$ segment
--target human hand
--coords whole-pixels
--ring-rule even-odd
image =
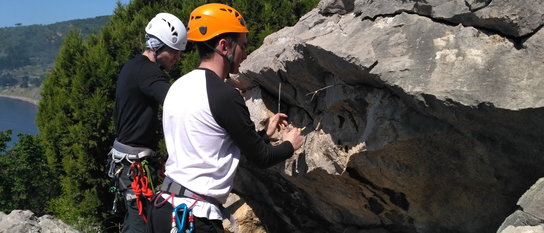
[[[289,141],[292,145],[294,149],[295,150],[299,149],[303,144],[304,142],[304,138],[301,134],[301,129],[298,128],[294,128],[290,130],[284,132],[283,136],[283,140],[285,141]]]
[[[276,130],[280,130],[282,126],[284,127],[288,125],[287,118],[288,116],[285,114],[281,113],[277,113],[268,120],[268,124],[266,130],[266,134],[270,137],[273,135]]]

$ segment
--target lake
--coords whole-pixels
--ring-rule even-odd
[[[12,142],[8,143],[10,147],[14,142],[18,140],[17,135],[20,133],[36,135],[38,131],[35,123],[37,111],[37,106],[33,104],[20,100],[9,98],[4,97],[0,97],[0,131],[4,131],[8,129],[12,129]]]

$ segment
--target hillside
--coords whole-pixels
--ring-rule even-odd
[[[46,25],[35,25],[0,28],[0,95],[4,95],[34,99],[39,99],[39,88],[45,76],[46,72],[53,67],[55,58],[66,34],[72,30],[76,30],[84,37],[97,32],[108,22],[110,16],[100,16],[93,18],[72,20]]]

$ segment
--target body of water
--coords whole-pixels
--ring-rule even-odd
[[[4,97],[0,97],[0,131],[4,131],[8,129],[12,129],[12,141],[8,144],[11,145],[18,140],[17,135],[19,133],[36,135],[38,130],[37,129],[36,122],[37,106],[33,104],[20,100],[9,98]]]

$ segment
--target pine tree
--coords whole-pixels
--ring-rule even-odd
[[[11,142],[11,135],[12,131],[11,130],[7,130],[5,131],[0,131],[0,152],[4,152],[7,148],[7,144],[10,140]]]
[[[0,190],[0,211],[5,212],[9,212],[15,209],[23,209],[30,210],[38,215],[46,213],[47,201],[50,199],[50,195],[55,193],[57,180],[47,166],[45,157],[43,157],[43,149],[39,140],[36,136],[25,134],[18,134],[19,140],[13,147],[4,154],[0,154]],[[0,144],[9,141],[11,132],[7,131],[5,132],[0,132]]]
[[[100,205],[95,181],[98,177],[94,176],[98,161],[94,160],[94,154],[97,143],[95,130],[107,130],[109,127],[94,128],[97,123],[88,119],[94,117],[98,120],[105,120],[103,116],[96,117],[96,113],[100,114],[108,106],[106,101],[100,110],[89,108],[87,103],[96,101],[96,94],[93,90],[100,87],[95,85],[95,79],[101,78],[93,75],[99,71],[89,67],[89,51],[86,44],[76,32],[71,32],[65,39],[58,56],[53,71],[47,76],[43,86],[42,97],[38,110],[37,122],[45,147],[45,152],[49,165],[59,177],[61,190],[61,195],[52,201],[51,210],[61,218],[73,224],[82,219],[98,222],[98,218],[87,213],[94,213]],[[97,68],[107,65],[107,58],[95,64]],[[95,38],[91,37],[90,42]]]

